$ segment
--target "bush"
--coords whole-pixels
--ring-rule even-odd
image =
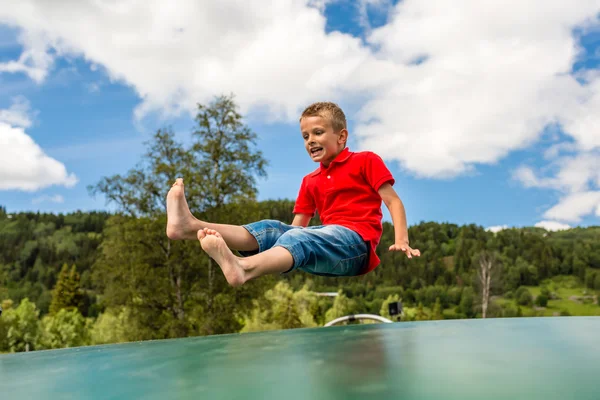
[[[459,304],[462,296],[462,288],[458,287],[450,287],[448,291],[448,300],[450,304],[457,305]]]
[[[518,304],[524,306],[531,306],[533,302],[533,298],[529,290],[525,289],[520,293],[520,294],[517,299]]]
[[[509,318],[519,317],[518,316],[518,311],[514,306],[510,305],[506,305],[503,309],[502,312],[502,317]]]
[[[535,301],[536,305],[540,306],[541,307],[546,307],[548,302],[548,298],[545,294],[541,294],[537,296]]]

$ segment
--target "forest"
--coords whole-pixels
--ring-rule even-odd
[[[245,125],[232,96],[220,96],[208,105],[198,105],[192,141],[187,145],[177,142],[170,128],[159,129],[147,143],[145,155],[127,174],[106,177],[88,188],[91,196],[102,194],[116,211],[73,212],[68,214],[12,213],[0,206],[0,299],[3,312],[0,318],[0,352],[17,352],[122,342],[266,330],[318,327],[335,318],[354,313],[372,313],[396,319],[388,313],[388,303],[401,301],[404,310],[399,321],[468,318],[487,318],[600,315],[600,226],[553,232],[538,228],[514,228],[493,233],[480,226],[424,221],[409,227],[411,246],[421,249],[421,257],[409,259],[401,253],[387,251],[394,238],[393,226],[387,221],[378,251],[382,264],[365,276],[346,278],[317,277],[300,272],[256,279],[238,288],[229,287],[218,266],[202,251],[197,241],[170,241],[166,236],[166,193],[177,177],[185,177],[189,207],[199,219],[236,225],[264,218],[292,222],[294,199],[257,200],[257,179],[266,177],[267,160],[254,146],[257,135]],[[319,224],[318,215],[310,225]]]

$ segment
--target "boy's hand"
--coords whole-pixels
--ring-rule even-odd
[[[412,258],[414,256],[419,257],[421,252],[417,249],[412,249],[408,244],[408,242],[404,241],[402,242],[398,242],[394,244],[389,247],[389,251],[400,251],[404,252],[407,256],[408,258]]]

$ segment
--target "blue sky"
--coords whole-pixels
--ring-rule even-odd
[[[349,121],[351,150],[373,150],[382,155],[396,178],[396,189],[405,203],[409,224],[432,221],[493,226],[584,226],[600,224],[600,177],[594,161],[600,153],[599,126],[588,122],[598,111],[594,76],[581,77],[583,73],[597,70],[600,51],[597,11],[590,7],[566,17],[557,12],[554,26],[549,22],[515,33],[511,28],[513,14],[497,15],[500,22],[492,38],[486,30],[475,45],[444,43],[436,46],[426,35],[439,29],[439,38],[469,36],[478,39],[481,8],[464,5],[463,21],[473,21],[473,27],[431,27],[437,12],[409,0],[403,10],[395,1],[333,1],[321,9],[325,24],[311,18],[308,27],[289,39],[299,49],[289,66],[282,55],[263,55],[257,42],[256,58],[269,58],[266,69],[275,63],[283,70],[279,83],[290,86],[286,92],[269,86],[259,69],[243,68],[248,75],[218,83],[200,83],[178,104],[157,81],[169,79],[164,88],[187,91],[186,83],[171,82],[165,68],[153,68],[116,50],[109,38],[101,47],[103,28],[88,7],[72,11],[100,32],[94,42],[77,38],[77,28],[46,9],[41,1],[28,0],[40,16],[49,16],[48,28],[38,28],[18,11],[0,12],[0,111],[0,120],[30,138],[48,158],[65,167],[65,175],[58,172],[56,184],[45,185],[43,181],[33,190],[8,183],[28,167],[24,147],[6,148],[2,154],[15,160],[0,166],[0,203],[11,212],[25,211],[60,212],[107,209],[103,197],[91,198],[86,188],[106,176],[125,173],[139,161],[145,142],[157,128],[172,126],[184,141],[195,124],[187,110],[214,94],[239,91],[248,124],[259,136],[258,146],[270,163],[267,180],[259,180],[259,199],[295,198],[302,177],[316,167],[305,152],[294,114],[311,101],[330,98],[344,107]],[[315,33],[315,44],[328,52],[314,56],[300,38]],[[332,67],[322,74],[333,77],[315,90],[311,71]],[[564,78],[564,65],[569,66],[568,76],[589,82],[580,88]],[[491,66],[477,69],[479,57],[500,57]],[[51,62],[25,57],[27,51],[49,55]],[[562,22],[573,27],[571,35],[557,37]],[[548,65],[545,59],[553,54],[563,55],[556,67]],[[410,7],[431,17],[426,21],[413,19]],[[433,61],[410,67],[412,61],[424,55]],[[313,18],[315,14],[283,11],[291,21],[299,14]],[[570,38],[580,49],[578,55],[567,52]],[[219,69],[209,70],[217,77],[237,73],[235,67],[220,75]],[[200,68],[200,55],[184,68]],[[545,122],[559,120],[559,128],[547,129]],[[147,47],[153,36],[149,31],[141,46]],[[19,60],[29,69],[11,70]],[[166,49],[163,54],[153,51],[153,57],[172,57]],[[276,25],[277,15],[261,23]],[[26,116],[26,123],[15,121],[16,115]],[[269,111],[255,111],[268,102]],[[507,40],[515,47],[506,54]],[[253,49],[249,44],[235,43],[245,49]],[[350,63],[358,67],[344,74]],[[76,184],[69,183],[69,176],[76,176]],[[44,72],[43,78],[36,75],[35,68]],[[180,106],[181,112],[164,112]],[[293,7],[309,8],[295,1]],[[245,86],[255,78],[257,86]],[[251,93],[257,89],[256,105]],[[576,25],[587,20],[585,29]],[[265,48],[278,47],[271,41]],[[457,68],[448,76],[448,68]]]

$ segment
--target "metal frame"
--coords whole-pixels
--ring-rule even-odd
[[[331,321],[324,325],[326,327],[332,326],[340,322],[347,321],[354,321],[358,319],[366,319],[375,320],[384,323],[393,323],[393,321],[378,315],[368,314],[357,314],[353,315],[350,315],[337,318]]]

